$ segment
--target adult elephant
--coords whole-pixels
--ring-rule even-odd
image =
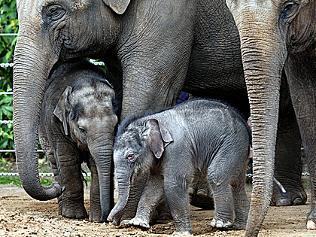
[[[17,0],[20,29],[15,54],[14,77],[14,128],[17,160],[21,179],[24,189],[33,197],[40,200],[45,200],[56,197],[60,192],[60,187],[56,186],[45,188],[40,185],[38,176],[35,153],[39,115],[46,80],[55,64],[60,61],[86,56],[102,58],[106,56],[111,68],[115,68],[118,75],[122,74],[123,88],[122,117],[150,109],[156,109],[173,104],[183,85],[193,94],[206,95],[225,100],[239,108],[245,115],[250,116],[246,86],[244,80],[240,50],[239,35],[232,16],[223,0],[158,0],[97,0],[75,1]],[[285,157],[297,164],[300,152],[298,132],[293,132],[285,136],[280,136],[279,142],[293,148],[293,152],[288,152],[284,149],[280,149],[281,157]],[[284,177],[290,176],[296,185],[300,187],[297,168],[290,167],[283,173]],[[295,130],[295,117],[290,124]],[[304,192],[298,187],[297,196]],[[103,209],[103,220],[108,213]],[[306,201],[301,198],[300,202]]]
[[[250,103],[253,132],[254,166],[254,182],[250,215],[247,228],[247,236],[253,236],[257,235],[267,210],[271,195],[275,145],[279,106],[279,93],[283,67],[287,77],[291,96],[307,158],[311,181],[311,210],[307,219],[307,228],[316,230],[316,148],[315,144],[316,128],[316,104],[315,100],[316,90],[316,63],[315,47],[316,39],[316,0],[291,0],[287,1],[273,0],[226,0],[227,4],[233,15],[240,34],[243,65]]]

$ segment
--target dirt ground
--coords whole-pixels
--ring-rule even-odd
[[[41,202],[34,200],[27,196],[23,189],[11,186],[0,186],[0,236],[11,237],[23,236],[24,237],[43,236],[50,237],[63,236],[67,237],[104,236],[114,237],[129,236],[145,237],[150,236],[167,236],[173,233],[174,229],[172,222],[165,224],[156,224],[146,231],[135,228],[120,228],[107,224],[90,223],[85,220],[72,220],[63,218],[57,215],[57,205],[56,201]],[[271,207],[261,232],[259,236],[291,237],[312,236],[316,236],[316,231],[307,231],[305,228],[305,218],[309,208],[307,204],[303,206],[289,207]],[[244,231],[217,231],[208,225],[213,216],[213,211],[203,211],[197,208],[192,207],[192,214],[193,234],[199,236],[243,236]]]

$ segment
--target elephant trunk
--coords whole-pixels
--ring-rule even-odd
[[[21,27],[20,33],[15,51],[14,60],[13,78],[14,86],[14,98],[13,102],[14,108],[14,132],[16,151],[16,155],[18,170],[22,183],[24,189],[30,196],[38,200],[44,201],[58,197],[61,193],[61,187],[56,183],[48,187],[43,187],[40,183],[38,168],[37,155],[36,151],[37,145],[39,118],[42,101],[45,88],[45,83],[49,73],[50,69],[49,65],[53,65],[52,56],[48,57],[49,52],[43,52],[45,47],[31,39],[28,35],[23,35],[24,30]]]
[[[234,16],[240,34],[242,59],[250,106],[251,113],[252,133],[253,155],[253,187],[251,199],[251,206],[248,217],[248,221],[246,231],[246,236],[257,236],[265,216],[271,200],[274,169],[274,163],[279,105],[279,100],[281,77],[283,68],[286,58],[286,50],[285,43],[281,41],[280,33],[273,15],[272,11],[265,8],[254,10],[252,5],[243,9],[242,13]]]
[[[120,167],[118,171],[116,171],[116,173],[118,184],[119,197],[118,201],[112,210],[108,217],[108,221],[111,221],[118,222],[122,215],[122,212],[125,207],[127,203],[129,198],[130,189],[131,181],[130,183],[131,177],[130,167],[123,166],[125,167]],[[117,224],[119,223],[114,223]]]
[[[98,174],[100,195],[101,213],[101,220],[102,222],[106,221],[107,217],[112,209],[114,202],[113,192],[114,188],[113,182],[112,161],[113,134],[104,133],[99,137],[93,140],[93,142],[88,142],[89,150],[96,164]]]

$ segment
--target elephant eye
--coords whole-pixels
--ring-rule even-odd
[[[293,17],[296,12],[296,9],[297,11],[299,5],[295,2],[291,1],[289,1],[284,4],[283,9],[280,15],[280,17],[282,20],[286,20],[292,17]]]
[[[82,127],[79,127],[79,130],[80,132],[85,134],[86,133],[86,129]]]
[[[47,16],[50,20],[55,21],[63,17],[64,16],[66,11],[59,5],[52,5],[48,6],[46,13]]]
[[[133,162],[137,159],[136,158],[134,154],[129,154],[128,153],[127,158],[129,162]]]

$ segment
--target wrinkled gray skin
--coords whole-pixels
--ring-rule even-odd
[[[85,218],[87,215],[84,205],[83,186],[83,182],[81,170],[81,164],[83,161],[87,162],[92,175],[90,195],[90,213],[89,217],[91,221],[100,222],[104,217],[106,218],[110,210],[113,206],[113,189],[112,185],[113,179],[111,171],[113,136],[114,131],[117,121],[117,117],[114,111],[115,94],[113,88],[107,81],[103,72],[95,66],[85,61],[66,63],[59,66],[55,69],[48,80],[42,105],[40,125],[39,133],[42,144],[51,163],[55,178],[58,184],[64,188],[62,194],[59,198],[59,211],[62,216],[70,218]],[[102,202],[102,212],[100,204],[100,195]]]
[[[239,229],[246,226],[249,204],[245,190],[245,176],[250,144],[250,132],[245,121],[231,108],[219,102],[204,100],[193,100],[162,112],[136,119],[127,119],[120,125],[114,147],[114,163],[116,176],[118,181],[119,199],[108,218],[109,221],[117,220],[123,213],[129,197],[131,183],[134,184],[135,180],[143,179],[148,180],[141,197],[136,215],[133,219],[124,223],[149,227],[149,223],[152,212],[164,195],[176,225],[176,232],[192,232],[190,220],[190,213],[188,189],[196,172],[200,172],[201,176],[206,178],[213,193],[215,208],[215,216],[211,223],[212,226],[219,228],[230,228],[235,224]]]
[[[242,59],[246,83],[250,102],[253,132],[254,164],[254,174],[253,191],[250,215],[246,236],[256,236],[264,219],[269,204],[272,191],[272,182],[275,145],[278,141],[276,131],[278,124],[280,88],[283,68],[286,75],[293,104],[306,156],[311,178],[311,209],[307,218],[307,229],[316,230],[316,148],[315,144],[316,130],[316,102],[315,98],[316,92],[316,56],[315,52],[316,34],[316,0],[291,0],[287,1],[279,0],[226,0],[228,7],[232,13],[240,35]]]
[[[17,162],[24,190],[34,198],[44,201],[60,195],[61,189],[58,185],[45,190],[40,184],[37,176],[36,155],[36,144],[41,104],[43,100],[45,84],[49,74],[56,62],[78,57],[85,57],[89,56],[104,59],[109,63],[110,70],[115,69],[123,82],[122,118],[135,113],[143,112],[149,109],[154,110],[172,105],[183,87],[192,94],[209,96],[227,101],[240,110],[245,116],[249,118],[249,106],[240,50],[239,34],[232,16],[225,4],[225,0],[157,0],[73,0],[69,1],[63,0],[27,0],[17,1],[20,29],[15,52],[14,79],[14,128]],[[276,176],[289,191],[288,196],[276,198],[282,201],[276,204],[306,203],[306,196],[300,183],[300,136],[291,102],[281,99],[279,131],[276,151],[278,158]],[[253,109],[270,110],[264,105],[253,105]],[[274,172],[270,164],[269,173]]]

